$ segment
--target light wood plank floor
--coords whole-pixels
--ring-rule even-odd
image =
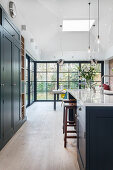
[[[61,103],[57,103],[57,111],[53,111],[53,103],[48,102],[44,103],[45,102],[41,102],[39,103],[35,103],[27,109],[28,120],[15,135],[2,150],[0,153],[0,170],[79,170],[77,162],[76,145],[76,139],[68,139],[68,142],[67,149],[64,149],[63,143],[62,124],[62,112]]]

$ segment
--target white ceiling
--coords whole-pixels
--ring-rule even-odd
[[[18,16],[20,12],[22,16],[25,23],[21,23],[27,25],[28,28],[32,34],[32,35],[35,40],[35,42],[41,50],[41,55],[42,59],[46,59],[61,58],[61,45],[63,51],[65,55],[64,58],[68,53],[68,55],[73,56],[78,56],[78,59],[82,59],[84,58],[79,58],[79,54],[78,52],[83,53],[87,52],[88,44],[88,32],[61,32],[60,24],[62,24],[63,19],[88,19],[88,0],[14,0],[16,3]],[[104,51],[109,48],[113,46],[113,0],[100,0],[100,28],[101,46],[101,50]],[[95,25],[96,23],[96,27],[92,27],[91,39],[92,49],[97,49],[96,40],[97,36],[97,0],[91,0],[91,18],[96,20]],[[102,58],[103,60],[103,56],[99,56]],[[77,59],[76,57],[74,58]]]

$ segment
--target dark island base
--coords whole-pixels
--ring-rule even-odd
[[[77,109],[77,154],[80,170],[113,170],[113,106],[88,106],[80,105],[80,103],[77,103],[78,106]],[[73,98],[74,97],[69,94],[69,98]],[[70,112],[70,119],[72,119],[72,116]]]

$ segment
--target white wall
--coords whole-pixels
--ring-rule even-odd
[[[106,60],[109,60],[113,58],[113,46],[111,47],[107,50],[106,51],[105,56]]]
[[[26,25],[26,23],[24,19],[24,16],[22,16],[18,7],[17,8],[17,14],[16,18],[12,19],[10,16],[10,18],[12,21],[17,27],[21,32],[22,36],[23,35],[25,39],[25,45],[26,49],[31,55],[32,56],[37,60],[41,59],[40,58],[40,51],[38,48],[36,51],[35,47],[35,43],[33,44],[30,43],[30,38],[33,38],[31,31],[30,31],[28,27],[27,30],[28,31],[21,31],[21,25]],[[8,14],[9,16],[9,1],[11,0],[0,0],[0,3],[5,10]],[[16,5],[16,2],[17,1],[13,0],[15,3]]]
[[[35,43],[30,44],[30,38],[34,38],[34,35],[32,35],[32,28],[31,30],[28,26],[26,31],[21,32],[24,37],[25,37],[26,49],[36,60],[57,60],[61,58],[62,58],[65,60],[90,60],[90,57],[87,52],[88,44],[88,33],[62,33],[60,32],[59,34],[59,30],[56,30],[56,33],[52,34],[51,30],[49,30],[51,28],[45,28],[47,29],[51,32],[51,37],[49,34],[48,41],[44,44],[44,48],[42,52],[38,47],[37,51],[35,48]],[[21,25],[26,25],[26,21],[25,16],[24,17],[17,6],[17,14],[16,18],[12,19],[11,17],[12,22],[21,30]],[[101,54],[95,54],[94,58],[104,60],[106,59],[110,59],[113,55],[113,46]],[[8,9],[9,4],[9,0],[0,0],[1,5],[2,5],[8,14],[9,14],[9,7]],[[110,61],[106,60],[104,66],[104,72],[105,74],[109,74],[109,62]],[[96,31],[94,27],[92,31],[91,40],[92,47],[93,47],[95,43],[94,41],[94,37],[96,37]],[[61,41],[62,43],[63,56],[62,57],[61,48]],[[43,33],[42,37],[42,39],[47,38]],[[105,82],[109,82],[109,79],[105,78]],[[14,0],[15,4],[17,1],[18,0]]]
[[[90,58],[87,53],[88,45],[88,32],[68,32],[60,33],[59,26],[62,22],[63,19],[77,19],[82,18],[86,19],[88,16],[88,2],[82,0],[76,1],[78,0],[68,0],[56,1],[46,0],[48,1],[42,0],[13,0],[17,7],[17,17],[12,20],[21,31],[21,25],[27,25],[27,31],[23,31],[22,34],[25,38],[26,42],[26,48],[28,52],[38,60],[56,60],[60,58],[63,58],[66,60],[89,60]],[[100,48],[101,53],[92,54],[95,58],[99,60],[103,60],[108,59],[113,56],[113,17],[113,0],[101,0],[100,3],[100,30],[101,36],[100,34],[101,40]],[[92,28],[91,35],[91,48],[97,50],[97,23],[96,21],[96,26]],[[91,1],[91,17],[97,21],[97,2],[92,0]],[[0,2],[9,15],[8,5],[10,0],[0,0]],[[30,44],[30,38],[35,38],[35,43]],[[35,49],[35,45],[38,45],[38,50]],[[61,49],[61,40],[62,42],[62,50]],[[63,53],[63,57],[62,57],[61,50]]]
[[[47,52],[49,53],[46,52],[45,54],[41,54],[41,60],[54,60],[63,59],[69,61],[69,60],[72,61],[70,60],[81,61],[86,61],[91,60],[91,58],[88,53],[87,51],[63,51],[63,57],[61,52],[57,52],[56,50],[56,54],[53,50],[53,53]],[[96,59],[98,60],[98,55],[96,55],[95,58]]]
[[[110,74],[109,71],[109,60],[105,60],[107,61],[104,61],[104,75],[109,75]],[[106,84],[108,82],[109,85],[109,79],[110,78],[106,77],[105,76],[104,81]]]

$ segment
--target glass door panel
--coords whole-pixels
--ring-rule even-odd
[[[54,95],[53,95],[52,91],[55,89],[57,89],[57,63],[37,63],[37,100],[53,100]]]
[[[46,100],[46,82],[37,82],[37,100]]]
[[[57,89],[57,82],[47,82],[47,100],[53,100],[54,98],[53,92],[51,92],[55,89]]]

